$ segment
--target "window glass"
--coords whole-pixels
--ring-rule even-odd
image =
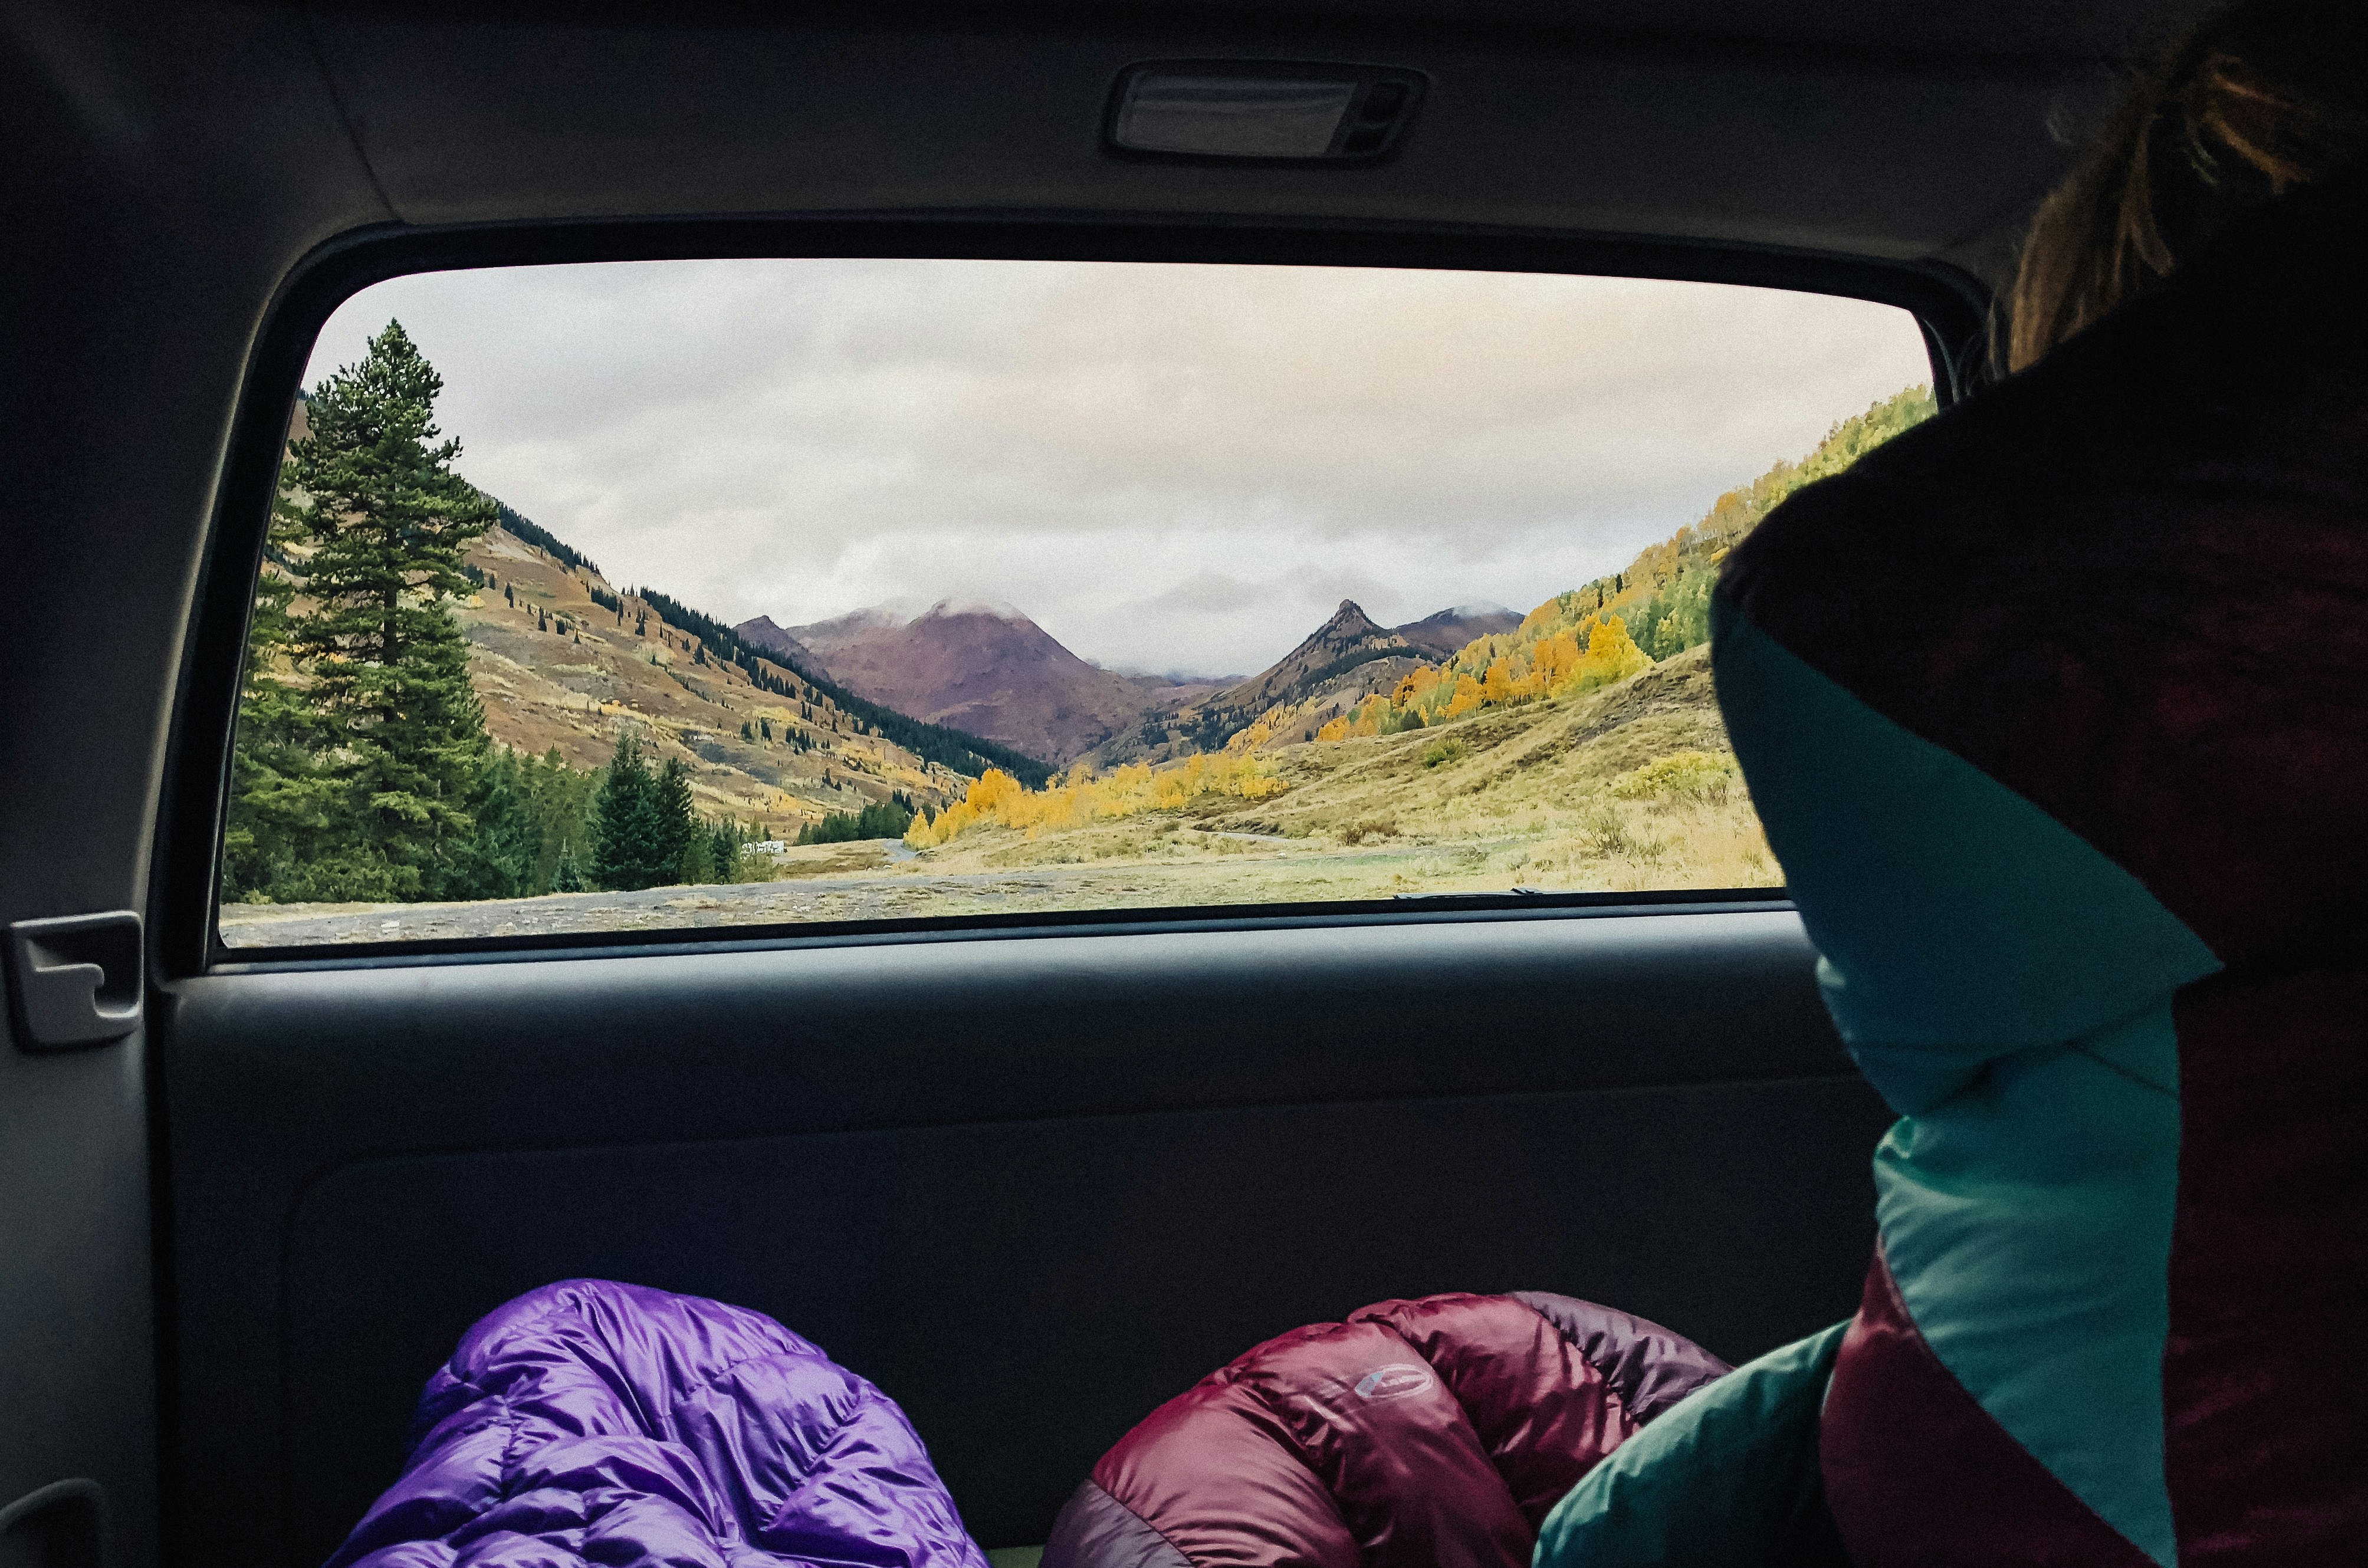
[[[356,295],[324,326],[291,419],[245,669],[223,861],[222,937],[232,948],[1504,892],[1749,888],[1782,882],[1719,723],[1707,663],[1708,598],[1722,557],[1774,504],[1932,411],[1921,335],[1907,312],[1866,302],[1739,287],[1521,274],[1099,263],[787,260],[579,266],[417,275]]]

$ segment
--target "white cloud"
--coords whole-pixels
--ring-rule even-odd
[[[446,379],[440,423],[465,444],[462,472],[595,558],[614,579],[653,585],[730,621],[764,612],[789,625],[883,601],[1008,600],[1083,655],[1121,667],[1249,672],[1286,651],[1347,596],[1386,622],[1477,599],[1526,607],[1624,562],[1637,547],[1699,516],[1717,494],[1812,446],[1832,423],[1929,374],[1917,328],[1903,312],[1857,301],[1722,286],[1528,275],[1130,264],[794,260],[645,263],[420,275],[376,286],[345,304],[324,330],[307,382],[359,356],[369,335],[398,317]]]

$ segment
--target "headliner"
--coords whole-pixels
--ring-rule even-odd
[[[1079,5],[595,3],[563,6],[539,0],[176,6],[169,24],[134,6],[68,0],[53,8],[14,7],[6,24],[58,105],[95,140],[126,142],[126,125],[190,120],[210,182],[237,197],[319,199],[317,235],[362,227],[803,213],[980,213],[1428,226],[1631,238],[1867,258],[1987,276],[2128,65],[2197,9],[2195,0],[1304,0]],[[1366,60],[1427,70],[1435,85],[1396,159],[1374,168],[1235,168],[1120,160],[1097,145],[1099,116],[1116,71],[1144,57],[1212,56]],[[163,162],[192,153],[150,142],[142,151]],[[271,189],[242,191],[240,163]],[[214,40],[245,38],[232,60]]]

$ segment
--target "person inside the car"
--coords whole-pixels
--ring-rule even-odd
[[[2253,0],[2210,17],[2130,94],[2031,228],[2001,322],[2005,379],[1779,508],[1726,562],[1714,610],[1717,691],[1749,787],[1821,961],[1826,1001],[1858,1063],[1901,1117],[1876,1153],[1879,1244],[1855,1319],[1711,1384],[1583,1479],[1543,1527],[1539,1564],[1762,1560],[1778,1535],[1795,1555],[1883,1564],[2358,1562],[2368,1534],[2368,978],[2356,909],[2368,871],[2368,228],[2358,155],[2368,123],[2368,9],[2325,0]]]

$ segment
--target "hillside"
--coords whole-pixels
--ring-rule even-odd
[[[768,660],[729,663],[686,626],[680,608],[612,587],[586,560],[571,566],[500,526],[476,542],[465,557],[482,585],[456,612],[471,645],[471,676],[494,740],[537,756],[554,747],[570,765],[586,770],[604,766],[626,728],[639,729],[654,759],[683,757],[701,812],[756,821],[781,837],[829,812],[856,812],[901,791],[933,805],[961,795],[968,777],[888,738],[875,717],[854,712],[800,672]]]
[[[1449,689],[1462,678],[1484,684],[1494,667],[1516,683],[1535,667],[1540,649],[1559,638],[1584,647],[1596,626],[1618,619],[1627,637],[1650,658],[1664,659],[1708,642],[1710,597],[1720,561],[1770,512],[1798,488],[1844,470],[1867,451],[1934,414],[1937,405],[1928,386],[1909,388],[1835,426],[1816,447],[1799,461],[1779,461],[1754,481],[1720,495],[1702,517],[1640,552],[1623,570],[1564,592],[1531,611],[1516,628],[1475,639],[1439,666]]]
[[[915,618],[872,608],[810,625],[781,629],[764,617],[735,629],[796,660],[802,648],[829,676],[865,698],[925,720],[974,733],[1058,764],[1080,756],[1133,721],[1146,708],[1146,692],[1136,681],[1085,662],[1016,609],[939,603]]]

